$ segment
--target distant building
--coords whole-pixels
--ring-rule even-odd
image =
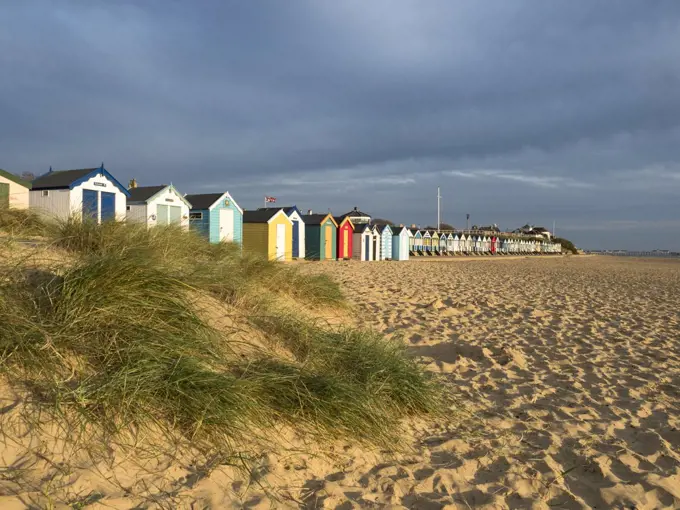
[[[551,238],[551,234],[548,230],[543,227],[538,227],[531,225],[527,224],[511,232],[513,233],[524,235],[536,236],[540,236],[548,240],[552,239]]]
[[[355,208],[351,211],[339,217],[342,219],[349,217],[354,225],[366,224],[371,223],[372,218],[369,214],[359,211],[357,207],[353,207]]]

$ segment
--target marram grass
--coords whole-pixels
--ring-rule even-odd
[[[407,356],[402,343],[370,331],[325,326],[276,306],[272,297],[284,295],[313,306],[344,305],[338,285],[326,276],[309,276],[288,266],[242,255],[236,245],[211,245],[193,234],[169,228],[154,229],[114,223],[99,226],[71,221],[50,226],[51,243],[73,252],[76,260],[55,272],[13,267],[0,276],[0,369],[12,382],[25,388],[47,409],[56,410],[59,416],[75,416],[81,425],[93,425],[110,434],[151,425],[172,434],[179,434],[198,447],[231,449],[242,446],[259,432],[282,422],[319,438],[348,437],[381,446],[393,445],[401,418],[438,412],[437,388],[416,362]],[[205,293],[238,309],[244,327],[260,332],[291,355],[281,356],[261,349],[246,357],[234,347],[228,334],[209,326],[196,308],[196,296]]]

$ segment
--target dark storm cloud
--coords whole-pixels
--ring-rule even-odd
[[[84,166],[103,162],[123,180],[134,176],[145,183],[171,182],[187,192],[229,188],[246,207],[258,206],[265,193],[305,208],[341,212],[355,205],[398,222],[433,223],[436,187],[442,186],[444,219],[461,226],[468,211],[478,223],[497,222],[505,229],[529,222],[553,225],[584,247],[680,247],[677,204],[680,187],[680,4],[673,0],[656,2],[428,1],[319,2],[315,1],[191,2],[147,1],[14,2],[0,7],[0,114],[0,167],[16,171]]]

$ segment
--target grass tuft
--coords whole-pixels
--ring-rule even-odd
[[[11,236],[20,237],[31,237],[44,235],[46,231],[46,223],[40,216],[33,211],[28,209],[20,209],[0,208],[0,232],[5,233]]]
[[[14,266],[0,276],[0,368],[15,385],[22,384],[47,408],[63,416],[75,416],[79,427],[96,426],[110,434],[152,426],[171,434],[179,433],[195,447],[234,449],[276,423],[285,423],[318,437],[344,436],[382,446],[393,446],[402,417],[438,412],[437,388],[419,365],[406,355],[402,341],[386,339],[377,333],[349,328],[333,328],[276,304],[280,301],[304,303],[309,307],[345,305],[338,285],[325,275],[311,276],[284,264],[273,263],[242,253],[235,244],[211,245],[198,236],[170,228],[153,229],[116,223],[97,225],[68,221],[53,225],[49,233],[54,245],[73,252],[76,260],[60,268],[43,270]],[[201,295],[216,297],[236,310],[243,330],[266,336],[278,349],[259,349],[244,357],[230,333],[210,327],[199,308]]]

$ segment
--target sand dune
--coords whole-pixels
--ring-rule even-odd
[[[304,264],[304,270],[329,272],[337,277],[355,308],[357,322],[392,335],[401,335],[412,351],[442,380],[451,400],[448,414],[434,422],[407,424],[407,450],[400,452],[368,452],[342,441],[324,452],[289,433],[286,446],[274,445],[260,457],[250,479],[234,468],[214,463],[201,470],[184,459],[153,460],[160,470],[136,470],[130,459],[104,466],[91,460],[66,478],[78,496],[93,495],[91,508],[175,507],[184,508],[418,508],[423,509],[466,508],[680,508],[680,263],[593,257],[452,262],[442,261]],[[6,479],[1,484],[0,508],[26,508],[32,499],[26,493],[20,500]],[[134,481],[137,492],[127,492],[103,481],[115,474]],[[20,448],[5,446],[2,465],[21,458]],[[42,477],[52,468],[44,462]],[[44,486],[36,476],[36,492]]]

